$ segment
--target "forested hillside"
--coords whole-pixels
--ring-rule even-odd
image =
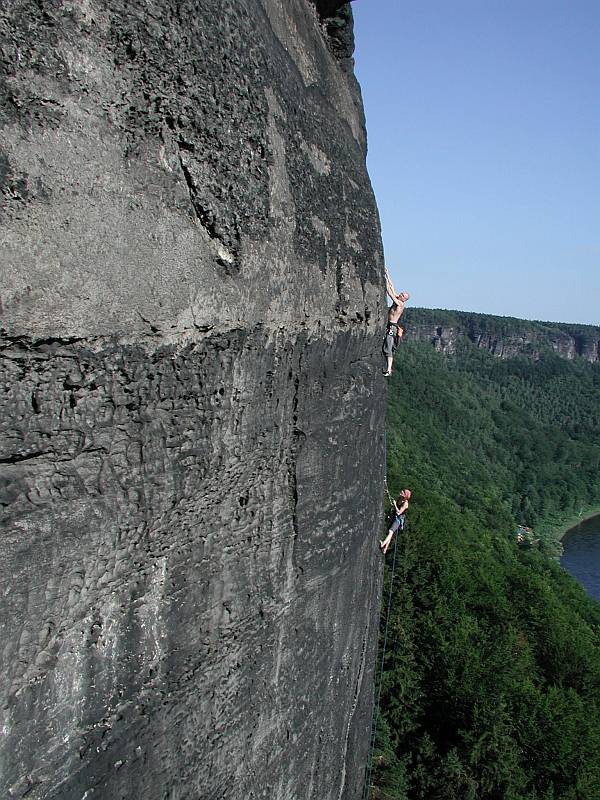
[[[390,389],[388,413],[388,477],[392,493],[406,486],[413,490],[409,529],[399,537],[378,730],[373,769],[371,798],[398,800],[596,800],[600,795],[600,609],[558,565],[555,533],[562,521],[600,504],[600,367],[580,359],[569,361],[552,356],[536,362],[521,358],[501,360],[463,340],[453,356],[437,352],[428,344],[406,344],[398,354]],[[517,524],[531,525],[542,538],[540,549],[520,550],[511,536]],[[389,586],[393,549],[387,555],[386,591]]]
[[[581,360],[567,361],[553,355],[535,363],[524,357],[501,360],[463,340],[454,355],[446,356],[424,344],[404,346],[396,362],[397,371],[392,380],[388,411],[388,454],[391,485],[397,480],[410,484],[421,498],[437,495],[452,501],[463,513],[471,510],[479,521],[500,532],[516,522],[535,527],[550,547],[552,526],[600,502],[600,367]]]

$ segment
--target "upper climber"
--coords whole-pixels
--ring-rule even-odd
[[[398,324],[400,318],[404,311],[405,305],[410,296],[408,292],[397,292],[386,268],[385,274],[386,278],[386,291],[393,304],[388,309],[388,322],[382,348],[382,351],[386,359],[386,367],[382,373],[387,376],[391,375],[394,354],[400,339],[404,332],[403,328]]]

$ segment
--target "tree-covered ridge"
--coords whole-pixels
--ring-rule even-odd
[[[402,479],[422,497],[433,491],[454,501],[462,510],[469,509],[494,530],[504,530],[515,522],[540,528],[544,535],[553,516],[570,516],[600,501],[600,367],[581,360],[570,362],[552,356],[534,363],[524,358],[501,360],[464,342],[455,356],[442,355],[423,343],[404,346],[397,360],[397,373],[392,381],[388,409],[388,449],[391,480]]]
[[[600,367],[583,361],[569,362],[553,357],[534,363],[522,359],[500,360],[466,343],[450,358],[423,344],[406,344],[398,354],[388,405],[388,479],[393,493],[406,485],[413,490],[409,529],[398,539],[397,562],[374,765],[372,799],[411,800],[595,800],[600,797],[600,607],[546,554],[552,552],[548,522],[600,502]],[[519,522],[546,534],[545,552],[520,550],[509,536]]]
[[[502,337],[529,334],[543,337],[547,336],[549,340],[557,333],[567,334],[571,336],[586,336],[600,339],[600,327],[575,323],[561,323],[523,320],[511,317],[450,310],[408,307],[404,319],[408,326],[413,325],[427,325],[457,328],[464,330],[471,328],[476,328],[481,331]]]

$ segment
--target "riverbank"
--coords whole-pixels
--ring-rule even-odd
[[[574,527],[583,522],[600,514],[600,504],[597,503],[593,505],[583,506],[578,514],[573,513],[561,515],[559,514],[550,515],[547,520],[536,525],[535,532],[543,539],[549,543],[561,544],[563,540]]]
[[[563,554],[561,558],[561,565],[586,591],[591,598],[600,604],[600,515],[590,517],[573,527],[563,541]]]
[[[586,521],[600,515],[600,505],[586,508],[580,514],[572,518],[565,524],[569,525],[563,531],[559,538],[561,542],[570,532],[574,528]]]

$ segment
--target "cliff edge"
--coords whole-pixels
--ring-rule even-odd
[[[0,346],[2,354],[0,515],[2,519],[0,622],[0,785],[3,797],[66,800],[286,799],[347,800],[360,797],[369,733],[380,574],[376,536],[380,525],[384,391],[378,351],[384,304],[379,220],[365,166],[365,137],[360,93],[352,72],[352,20],[349,6],[334,2],[259,0],[8,0],[0,10]]]
[[[407,325],[406,340],[430,342],[438,350],[454,354],[460,341],[468,341],[500,358],[510,358],[521,356],[538,360],[551,353],[568,360],[573,360],[580,357],[591,363],[600,363],[600,327],[590,325],[533,321],[470,312],[452,311],[437,309],[410,308],[405,317]]]

